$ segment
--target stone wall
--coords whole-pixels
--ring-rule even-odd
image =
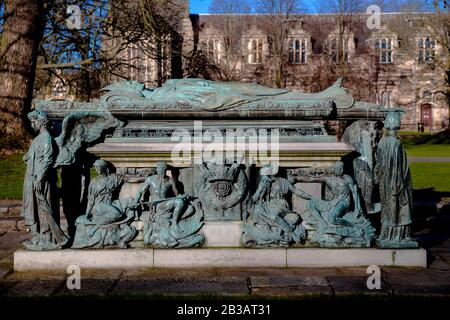
[[[345,80],[344,85],[356,99],[386,105],[392,107],[400,105],[407,109],[402,121],[403,129],[417,130],[419,123],[424,123],[426,130],[439,131],[448,124],[449,113],[447,104],[442,93],[444,89],[444,71],[433,62],[419,63],[418,40],[429,35],[412,22],[417,20],[417,14],[394,14],[382,14],[382,27],[378,30],[369,30],[366,25],[367,14],[355,14],[344,18],[345,27],[341,36],[338,31],[338,17],[333,15],[300,15],[291,17],[292,23],[289,43],[297,39],[305,41],[305,56],[296,63],[285,62],[283,73],[283,86],[293,89],[311,92],[318,92],[328,87],[339,77],[343,76]],[[183,54],[183,76],[209,78],[214,80],[254,82],[273,87],[274,63],[269,51],[270,47],[266,30],[267,18],[259,15],[189,15],[187,11],[181,25],[180,35],[183,42],[181,46]],[[124,78],[145,82],[147,86],[159,86],[157,63],[146,57],[142,51],[134,46],[122,54],[125,60],[139,56],[141,59],[134,59],[135,67],[123,69]],[[377,42],[383,39],[389,41],[392,48],[390,63],[382,63],[380,51],[376,49]],[[342,38],[345,48],[346,60],[341,63],[335,61],[332,43],[337,38]],[[171,74],[171,61],[167,60],[163,74],[164,79],[178,76]],[[445,58],[443,51],[436,43],[436,57]],[[230,50],[225,50],[225,41],[229,44]],[[121,80],[116,77],[107,80],[114,81]],[[255,41],[256,50],[252,46],[251,41]],[[289,52],[285,55],[288,61]],[[285,49],[289,51],[289,44]]]

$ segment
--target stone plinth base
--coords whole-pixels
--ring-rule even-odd
[[[35,251],[19,250],[14,253],[14,270],[18,271],[33,270],[66,270],[69,265],[76,265],[83,269],[117,269],[140,268],[149,268],[153,267],[153,250],[143,249],[119,249],[97,250],[76,250],[69,249],[65,250],[45,251]]]
[[[265,249],[219,248],[206,248],[204,249],[120,249],[96,250],[72,250],[44,251],[40,252],[34,251],[19,250],[14,253],[14,267],[15,271],[38,270],[66,270],[69,265],[76,265],[83,269],[125,269],[148,268],[191,268],[236,267],[276,267],[280,268],[303,267],[354,267],[374,265],[383,266],[391,266],[426,267],[426,249],[391,249],[387,250],[375,249],[336,249],[314,248]]]

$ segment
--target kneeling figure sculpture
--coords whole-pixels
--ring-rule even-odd
[[[294,212],[290,209],[286,198],[291,193],[295,194],[302,198],[307,200],[312,198],[310,195],[296,188],[285,178],[277,176],[279,167],[273,164],[264,166],[261,170],[261,179],[256,192],[252,198],[253,208],[250,208],[251,213],[248,221],[244,223],[242,241],[245,246],[288,246],[293,243],[299,243],[306,239],[306,232],[304,228],[301,224],[301,220],[299,214]]]

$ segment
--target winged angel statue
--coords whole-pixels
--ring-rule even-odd
[[[67,245],[72,235],[68,235],[61,229],[59,221],[59,202],[57,194],[58,185],[57,168],[68,168],[79,162],[87,147],[99,141],[109,130],[123,125],[121,121],[117,120],[108,112],[75,112],[65,117],[63,121],[61,134],[55,139],[50,134],[50,121],[47,113],[41,110],[34,110],[28,114],[32,127],[38,134],[30,146],[28,151],[24,156],[24,160],[27,164],[23,190],[23,205],[22,212],[27,226],[31,232],[31,239],[23,244],[29,250],[47,250],[60,249]],[[73,175],[69,179],[61,173],[63,191],[67,185],[75,184]],[[74,218],[68,219],[69,229]],[[83,178],[78,176],[79,181]]]

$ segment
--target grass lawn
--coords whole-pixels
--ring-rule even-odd
[[[407,153],[409,157],[446,157],[450,158],[450,145],[441,144],[443,145],[435,144],[437,145],[431,144],[425,144],[421,145],[405,145],[405,148]]]
[[[25,175],[26,167],[26,163],[22,161],[23,154],[12,154],[14,155],[4,156],[0,155],[0,199],[11,200],[22,199],[22,192],[23,180]],[[97,174],[94,168],[91,168],[91,178],[95,177]]]
[[[424,189],[434,188],[434,191],[439,192],[450,192],[450,163],[411,163],[410,165],[413,182],[413,189],[417,190]]]
[[[413,181],[413,188],[417,190],[424,189],[434,188],[436,192],[446,192],[450,193],[450,163],[411,163],[411,169]],[[0,156],[0,199],[22,199],[22,187],[25,170],[25,164],[22,160],[22,155],[13,155],[9,156]]]
[[[444,131],[436,134],[424,133],[404,132],[400,132],[399,135],[407,152],[409,157],[450,157],[450,132]]]
[[[22,160],[22,154],[16,154],[8,156],[0,156],[0,199],[22,199],[22,189],[24,174],[25,176],[26,164]]]

